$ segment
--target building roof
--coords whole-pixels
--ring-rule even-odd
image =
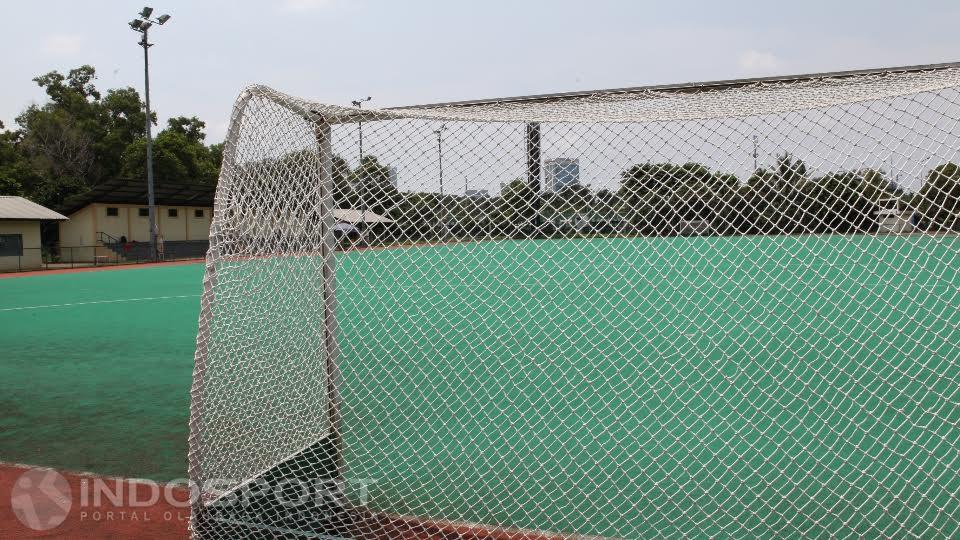
[[[51,220],[60,221],[67,220],[68,218],[54,211],[42,206],[22,197],[16,196],[0,196],[0,220]]]
[[[93,203],[137,204],[146,206],[148,200],[146,184],[145,180],[115,179],[103,182],[88,191],[70,198],[64,204],[64,211],[68,214],[75,212]],[[155,201],[156,205],[173,206],[189,206],[212,207],[216,186],[198,183],[192,184],[175,183],[158,181],[154,187]]]
[[[337,222],[346,223],[394,223],[394,220],[390,219],[367,210],[362,212],[355,209],[334,209],[334,216]]]

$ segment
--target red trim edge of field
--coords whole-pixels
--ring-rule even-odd
[[[189,537],[190,491],[187,486],[55,470],[50,468],[0,462],[0,538],[67,538],[74,539],[119,538],[184,539]],[[561,534],[384,514],[362,509],[353,509],[353,536],[365,540],[563,540],[571,537]],[[47,491],[40,489],[38,484],[24,484],[20,478],[26,473],[59,476],[66,480],[69,492],[60,484],[54,495],[61,493],[69,502],[69,508],[64,519],[43,530],[29,526],[38,520],[24,513],[25,506],[36,515],[48,516],[57,513],[57,508]],[[24,485],[33,488],[25,504],[22,493]],[[14,491],[15,486],[21,488],[19,494]]]
[[[410,517],[360,511],[355,526],[359,526],[354,537],[366,540],[548,540],[564,540],[572,537],[550,532],[496,527],[479,524],[432,520]],[[584,540],[591,537],[576,536]]]
[[[195,259],[186,259],[178,261],[147,263],[126,264],[92,267],[85,267],[58,269],[0,273],[0,279],[36,276],[105,271],[123,270],[145,268],[161,266],[174,266],[203,263],[206,260],[202,258]]]
[[[68,538],[72,539],[119,538],[187,539],[190,513],[189,501],[190,493],[186,486],[160,484],[144,480],[134,480],[99,476],[88,474],[57,471],[69,484],[69,510],[63,522],[46,530],[37,530],[26,525],[15,512],[22,513],[23,500],[14,505],[13,489],[23,474],[31,470],[48,471],[53,469],[16,464],[0,463],[0,538]],[[114,504],[103,490],[97,498],[100,504],[95,505],[93,481],[103,481],[102,486],[111,491],[123,490],[119,504]],[[34,496],[33,506],[40,508],[49,501],[40,493]],[[152,499],[159,489],[158,502],[147,505]]]

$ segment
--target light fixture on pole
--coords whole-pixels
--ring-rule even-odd
[[[153,24],[164,25],[171,17],[167,13],[155,19],[150,18],[154,10],[150,7],[144,7],[139,16],[129,23],[130,28],[142,34],[142,38],[138,44],[144,49],[145,104],[146,120],[145,124],[147,169],[147,185],[151,256],[155,261],[159,256],[157,237],[158,233],[157,220],[154,190],[154,181],[152,157],[152,129],[149,84],[149,47],[153,45],[148,42],[148,31]]]

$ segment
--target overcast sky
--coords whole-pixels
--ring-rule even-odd
[[[785,3],[767,0],[723,2],[563,0],[559,1],[485,0],[481,2],[356,0],[200,1],[157,0],[153,7],[174,17],[152,35],[152,103],[163,124],[170,115],[195,115],[207,122],[210,143],[223,139],[232,102],[243,86],[259,82],[309,99],[346,104],[356,97],[372,95],[374,107],[536,93],[960,60],[960,1],[813,1]],[[11,128],[16,115],[30,103],[43,101],[44,95],[30,79],[55,68],[63,72],[88,62],[98,69],[100,89],[130,85],[142,91],[142,54],[136,43],[138,36],[125,25],[142,6],[142,2],[45,0],[4,2],[0,16],[3,78],[0,87],[0,119]]]

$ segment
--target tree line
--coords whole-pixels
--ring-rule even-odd
[[[428,239],[443,234],[462,236],[505,235],[519,237],[560,233],[573,215],[590,222],[595,232],[618,232],[656,236],[684,234],[692,224],[708,224],[709,235],[873,232],[878,228],[877,210],[893,201],[913,215],[918,227],[933,230],[960,228],[960,166],[947,162],[929,170],[919,191],[907,194],[881,170],[867,168],[812,176],[803,160],[782,152],[772,166],[756,170],[746,181],[698,163],[647,162],[631,165],[619,174],[617,189],[592,190],[584,185],[570,185],[557,192],[548,192],[520,177],[508,182],[496,197],[479,197],[421,192],[401,193],[390,181],[390,168],[369,154],[354,169],[340,155],[333,158],[334,197],[337,208],[365,209],[398,221],[393,233],[408,239]],[[0,194],[23,196],[57,210],[72,196],[85,192],[108,178],[144,178],[146,109],[137,91],[131,87],[99,91],[95,84],[96,70],[86,64],[63,74],[55,70],[32,79],[49,97],[45,104],[28,106],[16,119],[16,128],[0,131]],[[154,169],[157,182],[216,184],[222,159],[223,144],[206,145],[205,123],[196,117],[179,116],[169,119],[154,141]],[[281,159],[300,159],[304,156],[288,155]],[[150,111],[151,121],[156,124],[156,114]]]
[[[579,216],[590,232],[634,234],[648,236],[672,236],[692,233],[717,235],[844,234],[876,232],[879,227],[878,212],[883,208],[894,208],[921,230],[960,230],[960,166],[947,162],[928,171],[920,191],[907,193],[882,170],[868,168],[811,175],[804,161],[785,152],[776,157],[774,166],[758,169],[744,182],[734,174],[712,171],[701,163],[650,162],[632,165],[620,174],[618,189],[593,190],[577,183],[555,192],[543,192],[539,186],[519,177],[505,185],[498,197],[470,197],[423,192],[402,193],[388,183],[389,168],[369,155],[355,171],[341,157],[334,158],[334,178],[336,205],[342,208],[365,208],[398,221],[396,232],[406,239],[429,239],[439,235],[531,237],[569,234],[570,216]]]
[[[16,126],[10,129],[0,126],[0,195],[20,195],[58,211],[70,197],[81,194],[106,180],[120,178],[143,179],[146,171],[146,110],[139,93],[132,87],[110,89],[103,93],[95,86],[96,72],[93,66],[83,65],[64,74],[54,70],[32,80],[44,90],[48,99],[45,103],[30,105],[16,117]],[[194,116],[178,116],[169,119],[165,128],[155,135],[153,150],[155,178],[159,182],[216,184],[222,158],[223,144],[205,144],[205,123]],[[156,113],[150,111],[151,122],[156,125]]]

